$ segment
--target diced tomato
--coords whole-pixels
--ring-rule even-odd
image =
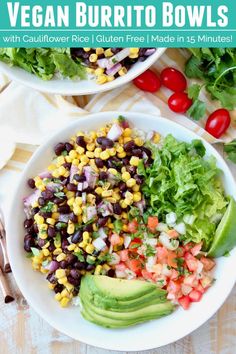
[[[177,281],[170,280],[170,281],[167,287],[167,291],[173,293],[177,294],[181,289],[181,286],[179,282]]]
[[[215,266],[215,261],[212,259],[204,257],[201,257],[200,261],[203,263],[203,267],[205,271],[209,271],[213,269]]]
[[[179,275],[178,271],[174,269],[172,269],[172,273],[170,279],[177,279]]]
[[[208,276],[203,276],[202,280],[201,278],[200,281],[200,282],[203,288],[206,289],[211,286],[212,282],[212,278]]]
[[[202,244],[204,243],[201,242],[197,244],[192,248],[191,247],[190,251],[194,257],[195,256],[198,255],[202,247]]]
[[[199,283],[197,279],[196,280],[196,276],[192,274],[193,275],[190,275],[186,277],[183,279],[183,283],[192,287],[194,287],[198,286],[198,282]]]
[[[119,257],[120,255],[120,260],[124,262],[126,262],[127,261],[129,257],[128,254],[128,250],[126,249],[121,251],[120,250]]]
[[[126,263],[129,269],[138,275],[139,275],[143,274],[141,273],[142,269],[142,264],[140,260],[138,259],[128,259]]]
[[[198,266],[198,260],[194,257],[193,256],[191,253],[187,252],[184,257],[185,259],[186,264],[189,270],[194,272],[195,271],[197,270]]]
[[[179,304],[183,307],[184,310],[187,310],[189,307],[191,302],[189,296],[182,296],[182,297],[178,299]]]
[[[176,230],[172,229],[173,230],[170,230],[167,232],[170,238],[176,238],[180,235],[179,234]]]
[[[178,258],[175,252],[171,251],[168,251],[167,262],[168,266],[175,268],[177,268],[177,265],[176,258]]]
[[[196,290],[202,293],[202,295],[205,291],[205,290],[201,284],[199,283],[197,287],[196,286],[194,290]]]
[[[178,247],[175,251],[177,255],[178,258],[183,257],[185,252],[184,248],[180,246],[181,247]]]
[[[110,238],[111,245],[114,246],[120,244],[121,240],[120,236],[117,234],[112,234]]]
[[[186,251],[187,252],[191,250],[194,246],[195,245],[191,242],[190,242],[184,245],[185,252]]]
[[[115,269],[118,271],[122,271],[122,272],[126,270],[127,268],[125,264],[121,262],[122,263],[120,263],[116,265],[115,264]]]
[[[165,264],[167,263],[168,252],[166,248],[164,247],[156,247],[157,253],[157,255],[158,263]]]
[[[142,275],[144,279],[149,280],[153,280],[153,276],[152,273],[148,272],[146,269],[142,269],[141,272]]]
[[[140,246],[137,246],[142,244],[142,240],[138,238],[134,238],[130,243],[129,246],[130,251],[135,252],[137,252],[138,247]]]
[[[128,232],[131,233],[136,233],[138,230],[138,222],[136,220],[132,220],[134,221],[129,222],[128,227]]]
[[[194,290],[190,292],[189,297],[192,302],[198,302],[200,301],[202,297],[202,293],[201,292],[197,290]]]
[[[149,216],[148,219],[147,226],[151,232],[155,232],[156,230],[156,228],[158,224],[158,218],[155,216]]]

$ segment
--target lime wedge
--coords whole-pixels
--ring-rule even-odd
[[[213,242],[208,252],[208,256],[211,257],[220,257],[222,256],[231,250],[235,245],[236,247],[236,204],[235,200],[231,197],[230,202],[224,215],[216,230],[215,237],[214,236]]]

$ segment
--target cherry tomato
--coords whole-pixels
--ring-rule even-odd
[[[190,296],[182,296],[182,297],[178,299],[179,304],[183,307],[184,310],[187,310],[189,307],[191,303],[191,301],[189,297]]]
[[[148,221],[147,225],[149,229],[151,232],[155,232],[156,230],[157,225],[158,227],[158,218],[155,216],[149,216],[148,219]]]
[[[149,69],[143,73],[133,80],[133,82],[135,85],[135,86],[144,91],[152,92],[152,93],[156,92],[160,89],[161,85],[160,79],[159,78],[156,73]]]
[[[231,121],[229,111],[225,109],[219,109],[215,111],[208,117],[205,128],[205,130],[216,138],[218,138],[224,134],[228,128],[230,124]]]
[[[141,275],[142,265],[141,261],[137,259],[129,259],[126,263],[130,270],[137,274],[137,275]]]
[[[171,110],[177,113],[184,113],[189,109],[192,104],[192,100],[188,97],[187,93],[181,92],[177,92],[170,96],[170,97],[168,101],[168,105]]]
[[[171,90],[175,92],[180,92],[185,91],[185,90],[187,86],[187,82],[185,77],[181,72],[176,69],[170,67],[166,67],[161,73],[160,80],[161,78],[161,84]]]
[[[129,222],[128,227],[128,232],[132,233],[136,233],[138,230],[138,222],[136,220],[132,220],[134,221]]]

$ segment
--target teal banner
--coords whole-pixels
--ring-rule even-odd
[[[0,0],[0,47],[108,47],[117,45],[117,47],[221,47],[236,47],[236,23],[235,19],[236,9],[236,2],[227,0],[184,0],[180,1],[138,0],[90,0],[82,1],[70,0],[66,1],[56,0],[28,0],[14,1]]]

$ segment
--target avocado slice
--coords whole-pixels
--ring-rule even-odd
[[[170,314],[173,310],[174,306],[170,302],[164,303],[162,309],[155,307],[161,304],[155,305],[151,305],[144,309],[132,312],[124,313],[125,315],[124,319],[122,319],[122,313],[114,313],[120,315],[120,318],[116,318],[108,317],[104,316],[104,313],[100,314],[94,312],[91,308],[86,300],[82,299],[81,300],[83,307],[82,313],[83,317],[89,321],[101,326],[109,328],[122,328],[138,324],[147,321],[160,318],[162,316]],[[130,314],[133,316],[128,317]]]
[[[121,279],[98,275],[87,275],[82,278],[81,287],[85,282],[93,294],[97,294],[103,297],[105,297],[123,301],[135,299],[149,293],[158,287],[155,284],[146,282],[145,281],[135,280],[130,281],[130,280]]]
[[[88,301],[92,303],[96,306],[101,308],[119,312],[122,310],[128,312],[144,307],[146,304],[155,303],[161,303],[166,301],[166,291],[161,289],[157,288],[153,290],[149,293],[142,296],[136,299],[129,300],[125,301],[118,300],[114,298],[104,297],[97,294],[92,293],[86,282],[81,283],[80,296],[85,297]]]

